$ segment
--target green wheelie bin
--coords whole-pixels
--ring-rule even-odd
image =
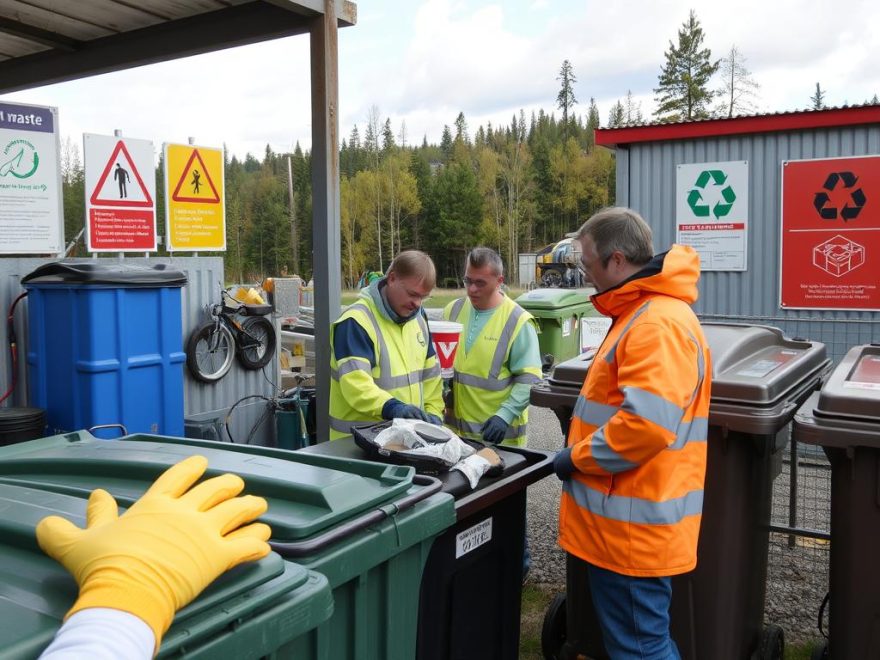
[[[515,301],[535,317],[538,327],[539,350],[542,356],[552,355],[556,364],[577,356],[582,350],[582,321],[584,317],[600,316],[588,298],[593,289],[571,289],[537,288],[520,295]]]
[[[326,625],[333,611],[333,599],[327,578],[272,553],[262,560],[239,566],[221,576],[192,603],[179,611],[159,650],[158,658],[226,658],[245,659],[287,655],[286,649],[315,645],[320,628],[326,628],[320,635],[327,636]],[[63,567],[41,551],[36,542],[35,527],[42,518],[51,514],[61,515],[82,527],[85,523],[86,499],[80,495],[69,495],[61,482],[24,485],[29,479],[10,477],[0,484],[0,506],[5,512],[0,522],[0,610],[3,614],[3,624],[0,628],[0,656],[9,660],[34,659],[48,646],[77,595],[76,583]]]
[[[85,499],[98,486],[113,494],[122,507],[130,506],[166,468],[193,454],[201,454],[210,461],[206,478],[227,472],[239,474],[246,482],[246,492],[267,498],[270,508],[260,519],[272,527],[271,547],[283,558],[327,579],[332,596],[332,616],[312,632],[285,640],[275,649],[253,646],[262,655],[299,660],[318,658],[361,660],[409,659],[415,655],[421,574],[435,537],[456,522],[452,496],[441,493],[438,480],[417,475],[411,467],[395,466],[246,445],[138,434],[103,441],[81,431],[0,448],[0,482],[70,496],[84,511]],[[235,659],[251,656],[231,644],[214,648],[213,657]],[[172,634],[163,643],[163,649],[175,639]]]

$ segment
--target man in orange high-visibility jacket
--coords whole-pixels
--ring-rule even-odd
[[[616,660],[633,658],[663,660],[680,658],[669,631],[671,576],[687,572],[695,567],[705,479],[711,368],[709,351],[702,329],[690,306],[696,300],[700,258],[692,248],[674,244],[668,252],[654,256],[650,226],[635,212],[624,208],[608,208],[593,215],[576,233],[582,248],[581,271],[598,292],[590,298],[598,311],[612,318],[612,325],[589,369],[574,410],[567,445],[556,457],[553,468],[563,483],[559,525],[559,544],[568,552],[587,562],[591,593],[608,653]]]

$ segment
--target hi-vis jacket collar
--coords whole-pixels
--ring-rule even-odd
[[[698,299],[697,283],[699,279],[699,255],[692,247],[674,244],[669,251],[657,255],[641,270],[615,287],[590,297],[595,309],[606,316],[617,317],[639,298],[652,294],[661,294],[677,298],[691,305]]]

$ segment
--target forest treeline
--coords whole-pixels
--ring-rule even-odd
[[[593,145],[593,131],[600,123],[594,103],[586,117],[571,113],[565,121],[541,110],[527,117],[521,110],[506,126],[482,125],[470,132],[464,114],[444,128],[440,144],[408,144],[404,125],[393,131],[390,117],[381,122],[374,107],[365,126],[355,126],[340,144],[341,275],[346,287],[354,286],[365,270],[384,270],[399,249],[420,248],[435,258],[440,284],[453,285],[460,275],[465,252],[475,245],[488,245],[500,251],[513,277],[519,252],[531,252],[575,229],[579,219],[614,200],[614,154]],[[269,275],[298,274],[308,279],[312,271],[312,243],[310,153],[297,146],[292,153],[276,153],[267,146],[261,160],[249,154],[243,160],[231,155],[225,162],[227,250],[224,256],[227,280],[250,282]],[[84,175],[77,145],[67,138],[62,145],[62,173],[64,189],[65,234],[69,241],[82,230],[84,215]],[[161,159],[156,170],[158,234],[165,234],[163,167]],[[82,239],[71,254],[85,255]]]

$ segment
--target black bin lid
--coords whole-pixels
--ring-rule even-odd
[[[880,343],[852,347],[834,370],[821,390],[816,407],[816,414],[824,416],[837,416],[870,420],[880,423]]]
[[[130,288],[181,287],[187,284],[186,274],[165,264],[157,264],[148,266],[142,265],[117,263],[107,264],[92,261],[86,262],[66,262],[61,261],[43,264],[20,280],[25,285],[36,286],[73,285]]]
[[[786,399],[793,398],[793,394],[814,385],[830,364],[824,343],[786,337],[779,328],[768,326],[703,322],[702,327],[710,348],[713,369],[712,402],[721,401],[753,406],[769,406]]]
[[[828,363],[825,344],[787,337],[776,327],[705,322],[701,324],[711,351],[713,371],[712,402],[726,402],[751,406],[770,406],[785,398],[795,390],[799,390],[805,383],[816,382]],[[551,390],[580,389],[595,353],[590,351],[557,365],[547,382]]]

